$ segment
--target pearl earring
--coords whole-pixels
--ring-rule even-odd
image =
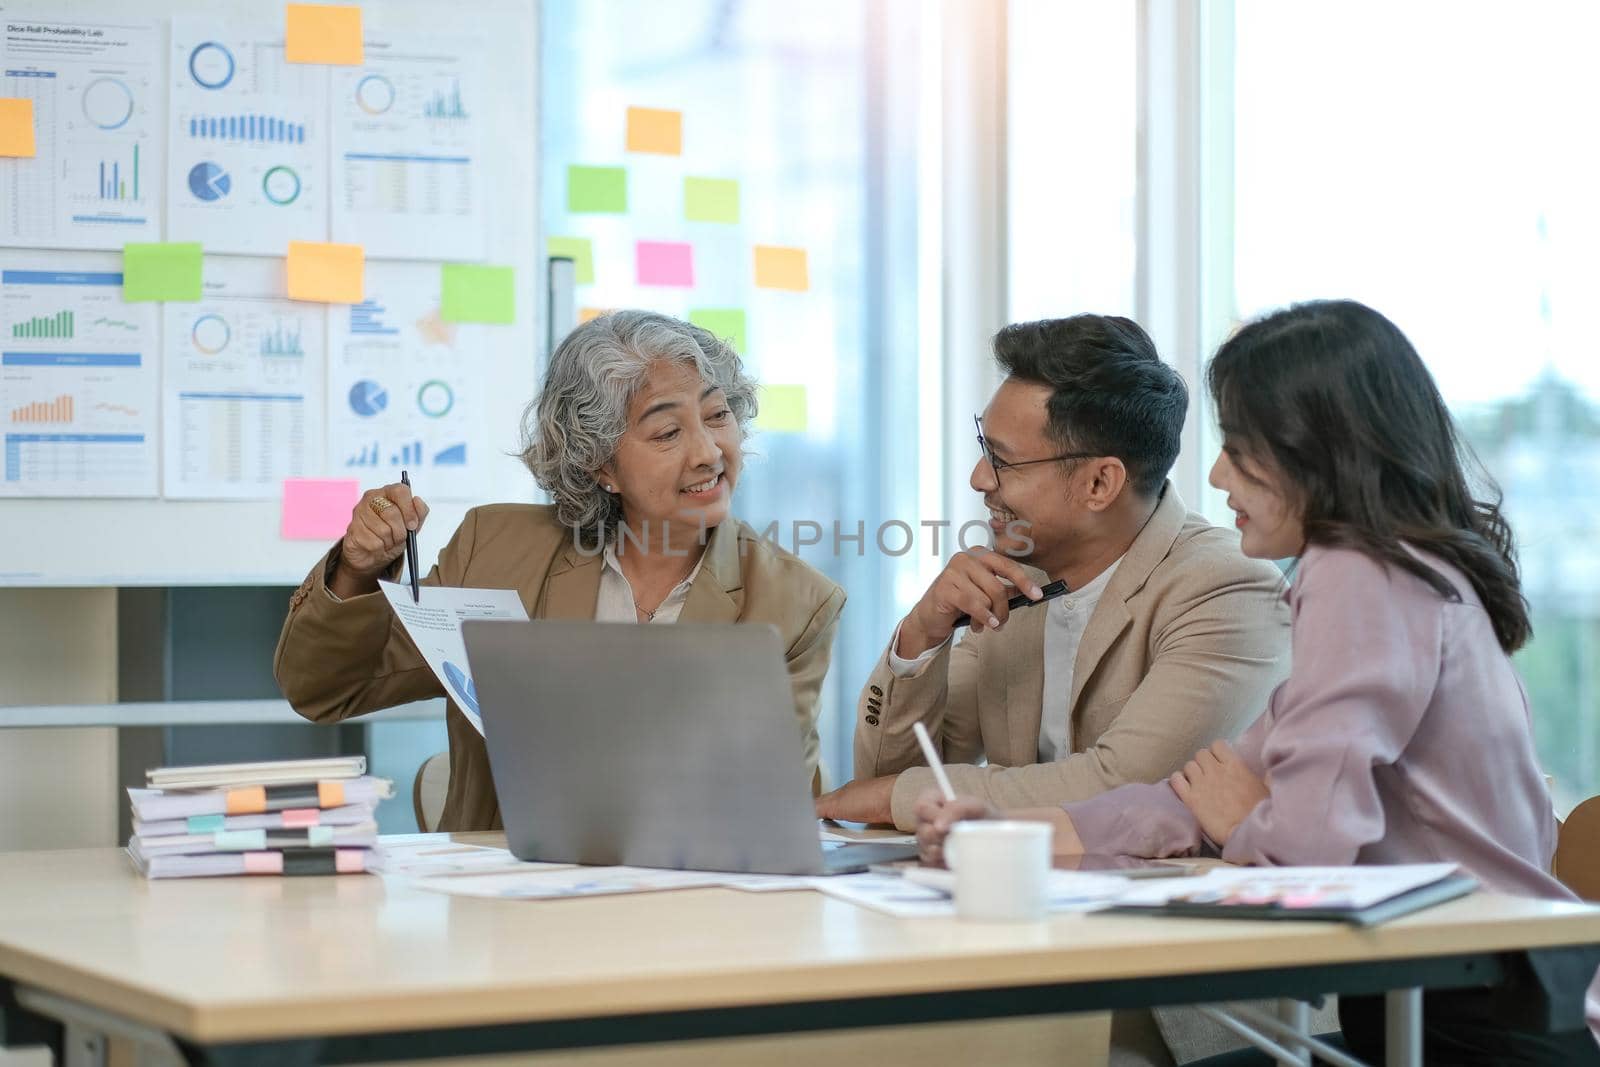
[[[615,493],[615,489],[613,485],[608,484],[604,487],[608,493]]]

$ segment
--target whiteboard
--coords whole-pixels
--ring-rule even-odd
[[[472,383],[478,387],[481,441],[471,483],[443,485],[456,499],[439,500],[424,471],[413,470],[413,481],[434,510],[419,542],[425,569],[470,507],[493,501],[536,499],[532,479],[516,457],[520,416],[535,387],[541,353],[544,281],[538,229],[538,5],[520,0],[477,0],[447,27],[440,25],[445,5],[425,0],[371,0],[361,5],[369,67],[398,43],[458,34],[476,50],[470,106],[488,136],[473,173],[485,225],[419,231],[414,237],[441,258],[508,266],[515,270],[515,320],[509,325],[459,324]],[[298,584],[329,543],[280,538],[280,499],[175,499],[164,477],[160,497],[0,497],[0,586]],[[283,5],[252,0],[164,0],[131,6],[123,0],[76,0],[71,4],[3,3],[0,12],[7,22],[123,26],[137,36],[154,24],[157,66],[147,85],[164,130],[172,128],[182,73],[185,27],[218,22],[232,30],[274,25],[281,41]],[[137,164],[140,181],[161,183],[162,199],[125,240],[199,240],[206,248],[206,300],[233,277],[278,286],[283,262],[262,244],[293,235],[294,221],[265,233],[204,212],[209,205],[178,196],[183,178],[175,152],[148,151]],[[367,258],[368,298],[377,281],[433,277],[440,259],[402,258],[416,243],[345,211],[324,219],[325,240],[375,244]],[[67,220],[56,225],[43,216],[30,223],[41,236],[11,234],[0,263],[92,270],[121,259],[115,252],[84,251]],[[331,411],[346,401],[344,381],[328,363],[320,397],[324,420],[313,477],[357,477],[364,489],[393,479],[386,463],[351,467],[366,447],[333,436]],[[156,379],[164,415],[182,394],[174,338],[198,316],[195,304],[122,304],[154,319]],[[357,68],[307,68],[303,83],[257,86],[279,96],[291,140],[297,96],[321,81],[329,94],[357,85]],[[340,332],[382,322],[344,305],[329,305],[323,315],[323,346],[337,356]],[[247,50],[208,53],[200,73],[215,80],[249,74]],[[98,123],[121,120],[114,88],[76,89]],[[328,202],[339,194],[330,156],[326,173],[305,181],[307,202],[318,189]],[[275,173],[256,185],[281,199],[300,193],[299,180]],[[125,159],[116,179],[100,179],[105,195],[127,194],[132,170]],[[0,182],[0,202],[11,215],[10,190]],[[192,131],[205,119],[186,115],[181,120]],[[378,106],[393,89],[375,84]]]

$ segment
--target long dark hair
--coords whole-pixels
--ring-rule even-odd
[[[1315,301],[1292,306],[1249,323],[1222,345],[1207,369],[1207,383],[1223,432],[1250,457],[1266,459],[1281,473],[1301,507],[1307,544],[1350,547],[1419,577],[1447,599],[1460,600],[1449,580],[1405,550],[1404,541],[1455,566],[1466,576],[1486,609],[1501,647],[1510,653],[1526,643],[1532,632],[1527,603],[1521,592],[1511,530],[1501,511],[1502,494],[1463,441],[1428,370],[1405,335],[1383,315],[1355,301]],[[1488,499],[1475,499],[1465,471],[1470,465]]]

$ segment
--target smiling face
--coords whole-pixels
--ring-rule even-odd
[[[1082,509],[1071,501],[1071,474],[1058,462],[1030,462],[996,472],[987,455],[980,455],[968,482],[982,496],[990,514],[990,529],[996,551],[1048,569],[1082,521]],[[1060,455],[1061,446],[1046,436],[1048,401],[1053,390],[1047,385],[1007,377],[998,389],[980,420],[990,452],[1004,465]],[[1033,550],[1027,553],[1025,538],[1033,540]]]
[[[1227,494],[1227,504],[1236,514],[1235,524],[1241,534],[1241,550],[1248,557],[1277,560],[1301,555],[1305,542],[1302,507],[1293,502],[1284,480],[1277,471],[1248,456],[1230,436],[1225,436],[1222,448],[1209,474],[1209,484]]]
[[[664,523],[676,544],[718,525],[728,516],[732,494],[741,466],[742,432],[722,390],[702,379],[694,367],[659,359],[649,367],[646,378],[629,403],[626,430],[611,461],[598,472],[599,483],[614,487],[622,503],[625,520],[633,531],[643,536],[648,521],[651,544],[659,544]]]

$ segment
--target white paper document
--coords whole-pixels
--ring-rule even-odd
[[[549,869],[542,865],[529,865],[543,869],[424,878],[417,881],[417,887],[455,895],[503,899],[560,899],[719,886],[727,876],[713,873],[628,867],[570,867],[563,869]]]
[[[279,499],[284,478],[316,476],[323,470],[326,311],[322,306],[287,300],[281,260],[239,257],[208,257],[204,265],[201,301],[163,304],[165,342],[163,376],[163,491],[167,498],[214,499]]]
[[[0,335],[7,338],[0,360],[0,419],[4,419],[0,496],[79,496],[154,497],[158,495],[158,320],[155,304],[123,302],[121,258],[108,253],[8,252],[0,253]]]
[[[413,601],[409,584],[382,581],[380,586],[406,631],[451,698],[479,733],[483,733],[482,719],[461,631],[462,622],[469,619],[527,621],[528,617],[517,592],[510,589],[470,589],[436,586],[421,586],[420,601]]]
[[[364,244],[368,258],[450,259],[475,260],[485,256],[489,217],[483,191],[483,150],[489,127],[477,77],[482,65],[483,43],[473,39],[455,39],[432,31],[366,40],[363,66],[333,67],[331,92],[332,240]]]
[[[385,876],[406,879],[440,878],[495,873],[566,869],[573,865],[529,862],[519,860],[506,849],[438,839],[431,835],[424,840],[381,841],[375,850],[372,869]]]
[[[1458,870],[1455,863],[1418,865],[1261,868],[1218,867],[1196,877],[1139,883],[1121,895],[1119,905],[1154,906],[1176,901],[1200,904],[1274,905],[1284,908],[1333,908],[1359,910],[1441,880]]]
[[[814,879],[813,886],[827,895],[899,918],[944,918],[957,914],[953,898],[954,875],[950,872],[916,869],[911,877],[873,873]],[[1077,912],[1097,910],[1117,901],[1128,891],[1129,881],[1112,875],[1085,874],[1063,871],[1051,871],[1046,906],[1049,912]]]
[[[282,30],[263,24],[252,27],[232,20],[178,17],[172,18],[168,188],[169,240],[204,240],[207,252],[281,255],[288,240],[325,241],[328,230],[327,68],[316,64],[292,64],[285,62]]]
[[[399,470],[407,468],[430,500],[479,499],[485,492],[486,473],[500,456],[492,447],[487,416],[489,387],[483,331],[492,328],[444,321],[441,317],[440,266],[376,261],[367,263],[364,301],[329,308],[329,364],[328,445],[330,469],[366,481],[397,481]]]
[[[161,240],[163,127],[160,70],[161,24],[123,18],[82,19],[59,3],[39,9],[47,18],[7,10],[6,32],[0,43],[4,81],[0,96],[32,100],[36,133],[36,156],[0,159],[0,243],[20,246],[120,250],[124,243]]]

